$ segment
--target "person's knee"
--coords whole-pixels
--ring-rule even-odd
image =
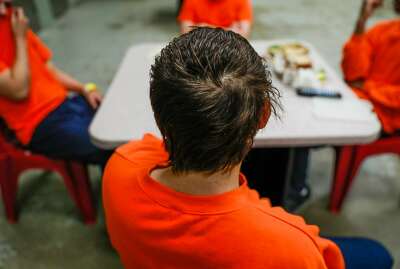
[[[345,259],[346,264],[346,268],[353,269],[364,268],[362,269],[370,268],[391,269],[393,265],[394,261],[391,255],[387,249],[378,241],[366,238],[352,237],[331,237],[329,239],[336,243],[342,252]]]

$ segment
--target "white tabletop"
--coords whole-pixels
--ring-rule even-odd
[[[109,149],[114,148],[133,139],[139,139],[146,133],[159,134],[152,112],[149,97],[149,71],[155,56],[165,44],[147,43],[133,46],[129,49],[123,61],[108,90],[103,102],[92,123],[89,130],[93,143],[102,148]],[[273,83],[281,92],[284,111],[280,119],[271,118],[266,128],[257,134],[255,140],[255,147],[286,147],[324,145],[360,144],[370,142],[378,137],[380,130],[380,122],[372,112],[366,113],[364,118],[358,120],[318,117],[315,113],[315,98],[300,97],[295,94],[294,90],[284,85],[278,80],[273,77]],[[326,62],[311,44],[301,42],[310,49],[311,56],[313,63],[325,70],[328,78],[325,87],[342,92],[343,98],[335,101],[340,108],[340,102],[357,101],[358,99],[350,89]],[[271,40],[269,41],[252,41],[251,43],[258,53],[265,54],[267,47],[273,44],[285,43],[291,40]]]

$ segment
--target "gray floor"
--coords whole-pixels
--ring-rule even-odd
[[[21,205],[20,220],[17,225],[8,225],[0,208],[0,268],[120,268],[119,259],[109,245],[99,200],[99,221],[94,227],[86,227],[80,222],[78,214],[59,178],[54,175],[37,171],[26,173],[21,180],[19,199]],[[95,81],[106,90],[126,50],[130,45],[150,41],[165,41],[177,34],[177,27],[174,19],[175,13],[175,1],[138,0],[96,0],[84,2],[74,7],[52,27],[45,30],[41,34],[46,43],[54,50],[55,63],[83,81]],[[370,159],[364,164],[340,215],[332,215],[326,209],[327,200],[332,173],[333,157],[331,148],[321,148],[313,150],[309,177],[313,187],[313,196],[311,201],[300,213],[311,223],[318,224],[324,234],[366,236],[380,240],[390,249],[397,261],[396,268],[400,268],[400,167],[397,156],[386,155]],[[339,67],[341,46],[352,30],[360,1],[281,0],[253,0],[256,17],[252,39],[285,38],[299,38],[312,42],[339,72]],[[386,1],[386,7],[378,12],[374,20],[392,17],[389,5],[390,1]],[[97,194],[100,194],[100,172],[92,168],[92,178]]]

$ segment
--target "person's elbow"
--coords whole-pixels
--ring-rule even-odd
[[[11,84],[10,90],[8,96],[11,100],[18,102],[21,102],[27,99],[29,95],[29,82],[14,82],[12,86]]]
[[[17,91],[14,93],[13,98],[14,101],[18,101],[20,102],[25,100],[26,98],[27,100],[28,94],[28,90],[26,89],[22,89],[24,90]]]
[[[1,74],[0,75],[0,96],[2,96],[13,101],[23,101],[28,97],[29,93],[31,80],[29,74],[22,76],[13,76],[11,72],[8,70]]]

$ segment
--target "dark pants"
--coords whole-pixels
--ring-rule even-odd
[[[305,147],[301,147],[299,148],[295,148],[292,153],[291,153],[289,148],[253,148],[246,157],[242,165],[242,171],[247,177],[249,186],[257,190],[262,197],[268,197],[275,206],[285,206],[285,200],[293,193],[295,194],[302,190],[306,184],[307,176],[309,153],[309,148]],[[292,159],[292,173],[288,176],[288,164],[291,157]],[[293,153],[293,157],[289,155]]]
[[[94,112],[83,97],[79,96],[75,96],[65,101],[55,110],[51,113],[39,124],[34,133],[28,148],[34,152],[42,154],[56,159],[75,160],[90,164],[97,164],[104,167],[112,152],[100,149],[96,147],[91,143],[88,131],[89,126],[94,116]]]
[[[329,239],[336,243],[340,249],[345,259],[346,269],[391,269],[393,265],[393,259],[387,250],[378,242],[373,240],[362,238],[340,237],[331,237],[327,239]]]

